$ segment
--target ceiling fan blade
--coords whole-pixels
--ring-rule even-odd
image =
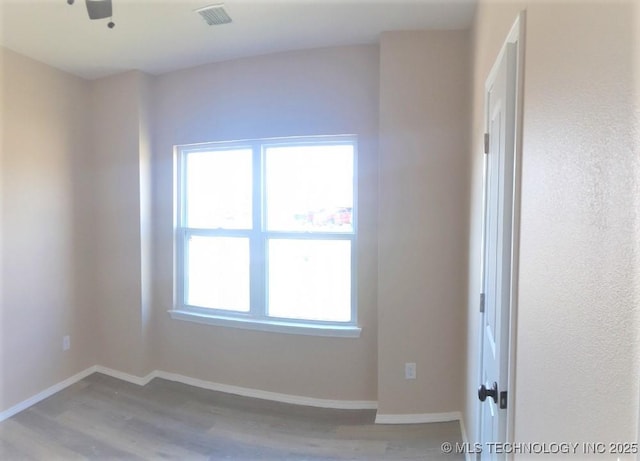
[[[90,19],[99,19],[108,18],[112,16],[112,4],[111,0],[86,0],[86,5],[88,14]]]

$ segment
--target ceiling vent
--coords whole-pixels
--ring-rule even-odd
[[[232,20],[225,10],[223,4],[217,4],[208,6],[195,10],[195,12],[199,13],[203,18],[209,25],[218,25],[227,24],[233,21]]]

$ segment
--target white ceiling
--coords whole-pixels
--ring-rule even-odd
[[[78,0],[71,6],[64,0],[0,0],[1,35],[0,44],[22,54],[85,78],[93,79],[135,68],[154,75],[207,63],[281,51],[351,44],[376,43],[381,32],[391,30],[444,29],[461,29],[471,25],[476,0],[225,0],[225,9],[234,21],[230,24],[210,27],[194,10],[222,0],[112,0],[114,29],[107,28],[108,20],[89,20],[84,0]]]

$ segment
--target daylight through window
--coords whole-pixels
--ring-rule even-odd
[[[356,196],[356,139],[350,135],[288,139],[280,139],[178,146],[176,150],[176,305],[173,312],[181,316],[190,315],[202,320],[234,321],[247,325],[269,325],[327,329],[356,326],[355,295]]]

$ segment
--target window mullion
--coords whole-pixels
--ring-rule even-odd
[[[263,198],[264,184],[261,145],[257,142],[252,145],[253,153],[253,173],[252,222],[253,224],[250,239],[250,258],[251,296],[250,311],[252,316],[256,318],[262,318],[266,317],[265,282],[265,243],[262,229],[264,199]]]
[[[186,304],[186,300],[185,295],[188,290],[188,279],[189,279],[187,255],[186,248],[188,236],[188,231],[183,227],[178,228],[176,238],[179,243],[176,247],[175,255],[176,261],[175,265],[177,273],[177,288],[175,301],[181,307]]]
[[[186,154],[177,149],[174,153],[174,166],[176,170],[177,189],[174,193],[174,198],[176,205],[174,212],[174,226],[176,230],[174,249],[174,285],[175,289],[174,300],[174,305],[178,305],[182,308],[185,304],[185,295],[188,289],[188,264],[185,251],[187,239],[186,220],[186,177],[185,158]]]

